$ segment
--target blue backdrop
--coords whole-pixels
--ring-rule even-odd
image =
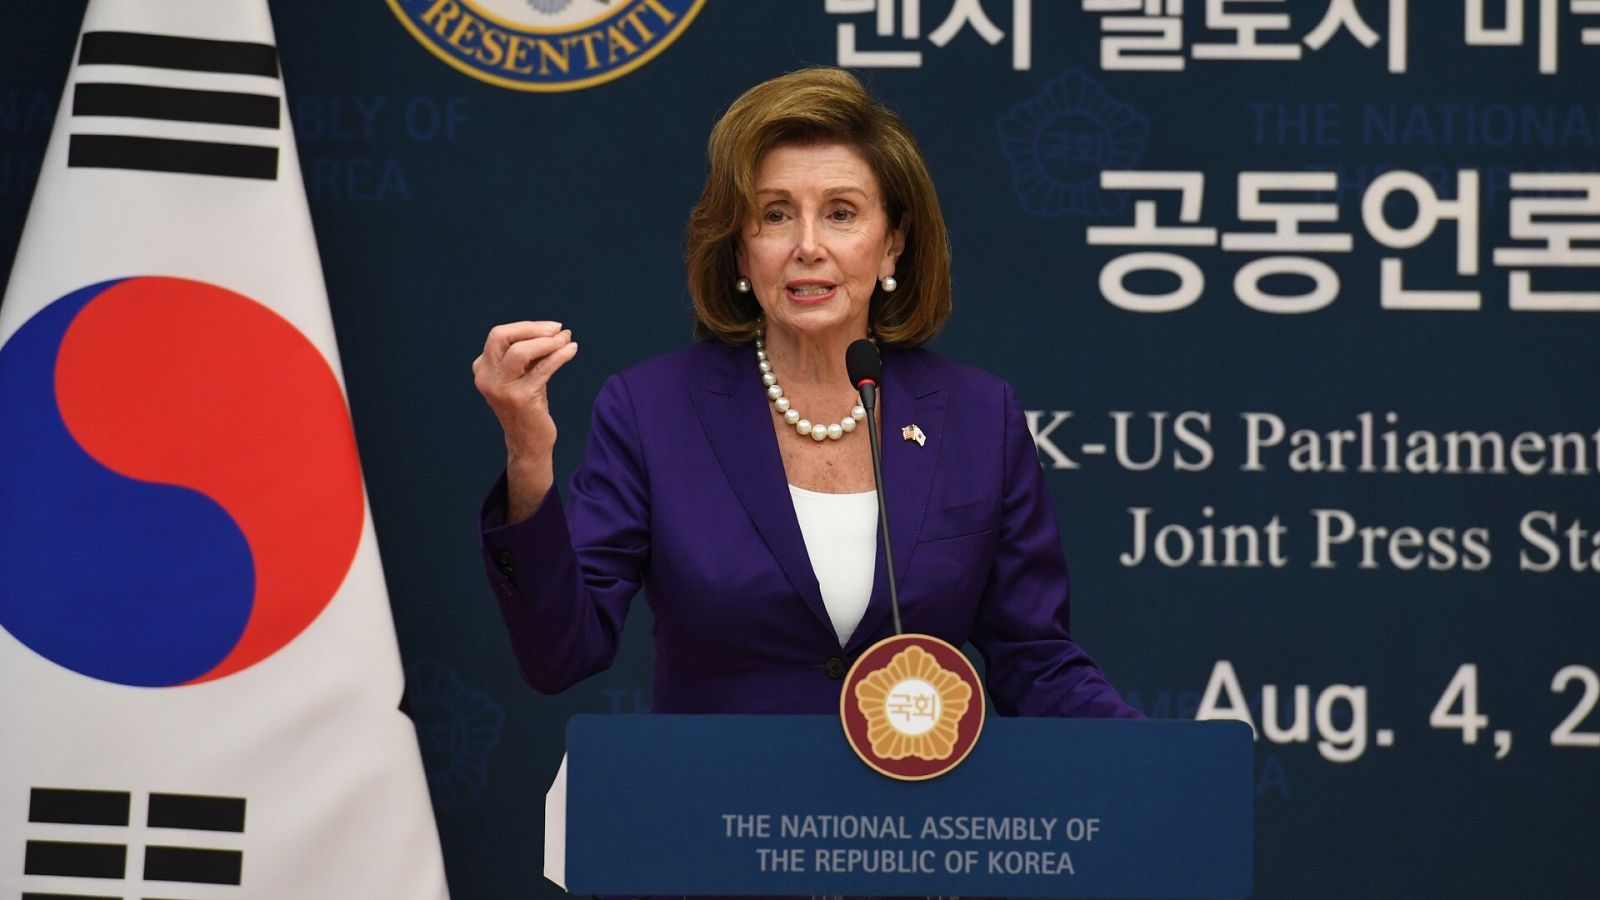
[[[490,324],[533,316],[561,319],[584,347],[556,384],[561,472],[572,471],[594,393],[605,375],[690,340],[680,247],[682,223],[704,177],[704,138],[719,112],[748,85],[805,64],[848,64],[911,123],[939,186],[955,251],[956,313],[935,349],[1009,378],[1030,411],[1075,574],[1074,632],[1129,698],[1155,717],[1246,717],[1257,727],[1257,897],[1600,896],[1600,503],[1596,338],[1600,338],[1599,14],[1582,0],[1190,2],[1166,0],[805,0],[613,3],[635,18],[616,36],[534,32],[509,59],[509,29],[476,14],[535,26],[597,0],[364,0],[358,3],[273,2],[283,67],[451,883],[458,898],[555,895],[539,875],[543,793],[561,757],[564,720],[576,712],[635,712],[649,705],[648,609],[636,605],[618,665],[555,699],[521,686],[476,554],[475,507],[503,461],[500,436],[467,371]],[[0,266],[12,257],[76,38],[82,1],[13,5],[0,36]]]

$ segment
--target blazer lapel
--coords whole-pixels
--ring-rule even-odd
[[[714,452],[730,484],[762,538],[797,593],[831,635],[833,630],[799,527],[768,408],[768,400],[760,382],[752,347],[741,347],[716,355],[714,364],[694,393],[694,404]]]
[[[947,394],[929,380],[913,354],[886,349],[881,395],[883,496],[889,511],[890,538],[898,585],[903,600],[912,552],[925,519],[943,441]],[[845,648],[854,653],[890,618],[889,592],[884,558],[880,545],[871,597],[864,617]],[[925,435],[925,445],[903,437],[901,429],[914,425]]]

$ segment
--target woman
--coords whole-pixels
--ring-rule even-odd
[[[847,344],[872,334],[882,349],[883,469],[904,629],[976,646],[986,659],[989,693],[1000,714],[1137,717],[1068,634],[1068,586],[1057,526],[1022,410],[1004,381],[917,349],[934,335],[951,311],[948,245],[935,193],[920,152],[899,117],[873,101],[850,74],[834,69],[808,69],[764,82],[737,100],[713,129],[709,145],[710,174],[688,224],[687,259],[700,343],[609,378],[595,401],[591,436],[564,510],[555,483],[546,384],[578,351],[572,335],[554,322],[521,322],[493,328],[474,367],[476,383],[503,425],[508,451],[507,472],[484,505],[483,542],[487,566],[525,678],[539,691],[557,692],[611,665],[629,602],[642,584],[655,616],[654,708],[661,712],[836,713],[841,681],[855,655],[889,633],[886,573],[874,546],[878,526],[869,443],[843,361]]]

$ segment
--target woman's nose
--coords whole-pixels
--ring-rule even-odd
[[[800,219],[797,237],[796,255],[799,260],[806,262],[812,262],[820,259],[823,254],[819,224],[816,219],[809,217]]]

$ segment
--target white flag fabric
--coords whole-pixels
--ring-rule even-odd
[[[265,0],[91,0],[20,248],[0,310],[0,895],[214,898],[442,898],[448,895],[414,728],[398,707],[404,682]]]

